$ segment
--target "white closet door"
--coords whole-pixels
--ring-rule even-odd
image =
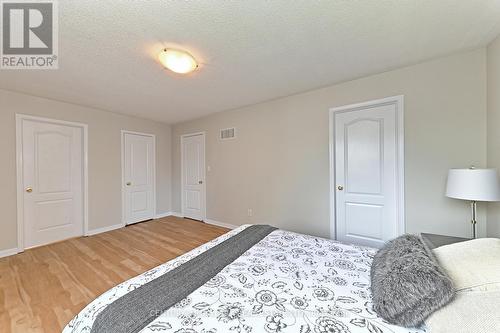
[[[386,241],[398,236],[398,216],[397,195],[398,191],[397,158],[397,152],[398,148],[396,122],[396,104],[372,106],[335,113],[335,159],[336,199],[336,219],[337,239],[341,241],[375,247],[381,247]]]
[[[48,122],[22,119],[22,158],[23,164],[22,185],[24,189],[23,206],[24,249],[83,235],[84,212],[83,207],[83,129],[79,127],[67,126]]]
[[[124,216],[125,224],[130,224],[155,218],[155,188],[154,184],[155,180],[155,140],[154,136],[123,132],[123,182],[124,204]]]
[[[205,140],[204,135],[195,135],[191,136],[182,137],[182,210],[183,216],[201,221],[205,219],[205,146]]]

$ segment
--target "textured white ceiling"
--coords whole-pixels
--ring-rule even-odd
[[[59,70],[0,71],[0,87],[7,89],[170,123],[174,123],[221,111],[293,94],[419,62],[458,51],[484,46],[500,33],[500,1],[496,0],[318,0],[184,1],[180,0],[130,1],[104,0],[59,0],[59,49]],[[163,69],[157,62],[157,53],[167,45],[189,50],[202,64],[199,70],[188,76],[175,75]]]

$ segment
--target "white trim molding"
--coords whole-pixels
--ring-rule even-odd
[[[183,183],[184,175],[184,155],[183,148],[184,138],[196,136],[202,136],[203,140],[204,149],[203,160],[203,165],[204,167],[202,172],[203,184],[203,195],[202,197],[203,203],[202,219],[204,222],[207,218],[206,208],[207,198],[207,189],[206,182],[207,184],[206,169],[206,132],[202,131],[203,132],[199,132],[184,134],[180,136],[180,142],[181,164],[181,212],[179,217],[184,217],[184,181]]]
[[[213,225],[230,229],[235,229],[239,227],[240,226],[230,224],[217,221],[215,220],[207,219],[206,218],[205,223]]]
[[[125,139],[124,141],[125,134],[130,134],[144,136],[153,138],[153,161],[152,165],[153,169],[153,211],[155,215],[150,216],[151,220],[156,218],[156,196],[157,198],[156,188],[156,135],[152,134],[126,130],[121,130],[121,172],[122,186],[121,190],[122,198],[122,227],[125,227],[127,225],[127,221],[125,219],[126,214],[125,211],[125,183],[126,181],[124,177],[125,175]]]
[[[203,222],[207,224],[209,224],[226,228],[231,229],[235,229],[239,227],[239,226],[218,221],[206,218]],[[158,214],[156,218],[158,219],[161,218],[165,217],[172,216],[180,218],[184,218],[184,217],[181,213],[175,212],[167,212],[169,213]]]
[[[337,239],[336,230],[336,211],[335,207],[336,199],[335,195],[336,191],[335,166],[335,114],[339,112],[347,112],[370,107],[389,105],[395,105],[396,111],[396,138],[397,142],[396,153],[397,169],[396,167],[397,191],[396,201],[397,213],[397,231],[399,235],[403,234],[406,230],[405,207],[405,169],[404,148],[405,144],[404,123],[404,95],[400,95],[354,104],[331,108],[329,111],[329,132],[330,190],[330,238]]]
[[[173,215],[172,212],[164,212],[166,213],[162,213],[156,214],[156,215],[154,219],[159,219],[171,216]]]
[[[0,258],[2,258],[14,255],[19,253],[20,252],[18,248],[13,248],[11,249],[1,250],[0,253]]]
[[[178,212],[171,212],[171,214],[170,212],[171,216],[173,216],[177,217],[182,218],[184,217],[182,213]]]
[[[95,229],[91,230],[88,231],[86,236],[91,236],[114,230],[125,227],[123,226],[122,223],[118,224]]]
[[[24,252],[24,198],[23,175],[23,152],[22,150],[23,128],[22,124],[23,120],[28,120],[53,124],[69,126],[82,128],[83,140],[83,163],[82,167],[83,169],[82,192],[83,204],[83,225],[82,236],[86,236],[88,233],[88,177],[88,125],[83,123],[73,122],[34,116],[17,113],[16,116],[16,161],[17,195],[17,252]]]

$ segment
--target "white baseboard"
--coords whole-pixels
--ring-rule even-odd
[[[176,212],[170,212],[170,216],[174,216],[177,217],[182,218],[184,217],[182,213]]]
[[[118,224],[110,226],[109,226],[96,229],[90,230],[86,233],[86,236],[90,236],[106,232],[118,229],[124,227],[124,225],[122,224]]]
[[[225,223],[209,219],[207,219],[206,218],[205,223],[214,225],[230,229],[235,229],[239,227],[240,226]]]
[[[19,253],[19,252],[17,248],[13,248],[11,249],[1,250],[0,253],[0,258],[7,257]]]
[[[239,226],[221,222],[214,220],[209,219],[205,219],[204,221],[205,223],[214,225],[230,229],[235,229],[239,227]],[[184,217],[182,213],[176,212],[169,212],[169,216],[173,216],[177,217],[182,218]]]
[[[236,229],[238,226],[209,219],[205,219],[204,221],[205,223],[214,225],[230,229]],[[171,212],[162,213],[155,216],[156,219],[172,216],[182,218],[184,217],[182,213],[176,212],[171,211]]]
[[[183,215],[181,213],[169,211],[170,212],[161,213],[156,215],[155,218],[156,219],[162,218],[170,216],[173,216],[183,218]]]
[[[153,218],[158,219],[166,217],[174,215],[171,213],[173,212],[167,212],[163,213],[160,213],[158,214]]]

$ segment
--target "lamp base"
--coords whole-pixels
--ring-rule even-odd
[[[472,201],[471,203],[472,217],[471,221],[472,227],[472,238],[475,239],[476,239],[476,226],[477,222],[476,219],[477,203],[476,201]]]

